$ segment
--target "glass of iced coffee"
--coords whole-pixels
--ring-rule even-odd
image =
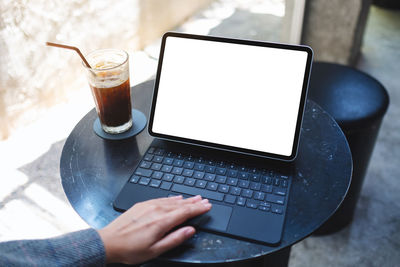
[[[129,69],[129,56],[125,51],[116,49],[102,49],[89,53],[86,58],[92,68],[85,67],[88,81],[94,98],[96,109],[102,129],[107,133],[112,134],[118,134],[129,130],[132,126],[131,103],[130,92]]]

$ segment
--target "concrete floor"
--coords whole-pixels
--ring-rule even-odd
[[[400,173],[398,167],[400,156],[400,78],[397,64],[400,60],[400,12],[373,7],[370,13],[360,60],[357,67],[378,79],[389,91],[391,103],[382,125],[356,211],[354,221],[351,226],[333,235],[321,237],[310,237],[294,246],[290,258],[289,266],[400,266],[400,199],[398,178]],[[42,238],[88,227],[86,223],[74,212],[65,196],[60,182],[59,163],[62,148],[66,138],[74,126],[93,106],[89,90],[84,90],[69,102],[61,104],[51,109],[43,119],[28,126],[15,134],[5,141],[0,142],[0,170],[2,174],[0,180],[0,241],[23,238]],[[204,34],[211,33],[245,38],[266,39],[262,36],[269,36],[273,41],[279,37],[273,35],[280,23],[276,16],[270,17],[274,27],[269,33],[258,25],[265,25],[264,17],[259,14],[253,14],[244,8],[232,5],[230,1],[220,1],[204,12],[195,16],[179,28],[179,30]],[[136,58],[143,60],[139,63],[155,70],[158,42],[139,53]],[[63,124],[53,128],[47,126],[57,124],[59,116],[63,118]],[[143,75],[143,79],[152,75],[151,71]],[[279,2],[277,2],[276,10],[279,10]]]

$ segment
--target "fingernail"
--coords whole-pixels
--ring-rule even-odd
[[[205,206],[203,207],[206,207],[208,209],[212,207],[212,204],[211,203],[202,204]]]
[[[192,236],[195,232],[195,229],[192,227],[190,227],[185,230],[185,235],[188,237]]]
[[[201,195],[197,195],[192,198],[194,199],[201,199],[202,198]]]
[[[210,201],[208,199],[204,199],[200,201],[202,202],[200,203],[206,204]]]
[[[209,207],[210,209],[212,205],[213,204],[209,203],[208,199],[203,199],[201,202],[205,207],[209,209]]]

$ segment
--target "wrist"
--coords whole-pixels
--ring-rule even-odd
[[[97,231],[102,241],[104,246],[106,259],[106,263],[111,263],[116,262],[115,259],[115,254],[112,247],[111,242],[111,237],[108,232],[107,229],[104,228]]]

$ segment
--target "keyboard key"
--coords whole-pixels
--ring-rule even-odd
[[[224,201],[227,203],[234,204],[236,201],[236,197],[231,195],[225,195],[225,197]]]
[[[261,205],[257,207],[259,208],[257,209],[264,211],[270,211],[270,207],[262,206]]]
[[[178,153],[178,155],[176,155],[176,158],[180,160],[182,160],[186,157],[181,153]]]
[[[233,163],[232,163],[228,165],[228,168],[232,170],[236,170],[237,168],[237,166]]]
[[[226,169],[224,168],[216,168],[216,169],[215,173],[219,175],[225,175],[226,173]]]
[[[170,151],[166,153],[166,156],[171,158],[175,157],[176,154]]]
[[[172,166],[168,165],[163,165],[162,169],[160,170],[163,172],[167,172],[167,173],[171,172],[172,168]]]
[[[206,162],[205,161],[203,157],[199,157],[193,160],[197,163],[198,163],[202,164]]]
[[[184,161],[180,159],[175,159],[173,165],[178,167],[182,167],[184,163]]]
[[[183,167],[187,169],[192,169],[194,167],[194,163],[189,161],[185,161]]]
[[[198,171],[204,171],[205,168],[205,164],[201,164],[197,163],[194,165],[194,169]]]
[[[270,208],[271,206],[271,204],[267,202],[260,202],[259,204],[260,206],[264,206]]]
[[[169,174],[167,173],[166,175],[165,173],[162,179],[162,180],[167,181],[169,182],[173,180],[174,176],[175,175]]]
[[[159,171],[161,169],[162,165],[163,164],[157,163],[153,163],[151,167],[152,170]]]
[[[139,184],[144,185],[148,185],[150,181],[150,178],[145,177],[141,177],[140,181],[139,179]]]
[[[229,191],[229,187],[228,185],[220,184],[218,188],[218,191],[222,193],[228,193]]]
[[[140,165],[141,168],[149,169],[151,166],[152,165],[151,162],[147,161],[142,161]]]
[[[246,199],[242,197],[238,197],[236,203],[236,204],[240,206],[244,206],[246,202]]]
[[[267,185],[263,184],[261,187],[261,191],[265,192],[266,193],[272,193],[272,191],[273,187],[271,185]]]
[[[202,180],[197,180],[195,184],[196,187],[201,188],[205,188],[207,183],[206,181]]]
[[[153,187],[158,188],[160,186],[161,182],[162,181],[158,180],[152,179],[150,183],[150,186]]]
[[[252,182],[250,184],[250,189],[254,190],[259,191],[261,187],[261,184],[260,183]]]
[[[215,171],[215,166],[211,166],[207,165],[205,167],[205,171],[208,173],[214,173]]]
[[[258,205],[258,202],[252,201],[253,200],[248,200],[246,206],[250,208],[257,209]]]
[[[274,171],[270,170],[268,170],[266,174],[268,176],[272,178],[275,176],[275,175]]]
[[[237,177],[238,172],[235,170],[231,170],[230,168],[227,172],[227,176],[232,177]]]
[[[161,186],[159,187],[162,189],[166,190],[170,190],[170,189],[172,185],[172,183],[170,182],[162,182]]]
[[[195,179],[191,178],[186,178],[184,184],[190,186],[194,186],[194,185],[196,181]]]
[[[154,152],[156,155],[163,156],[165,152],[165,150],[160,148],[158,148],[158,150],[157,148],[155,152]]]
[[[193,170],[188,169],[184,169],[183,173],[181,174],[184,176],[188,177],[192,177],[194,172]]]
[[[224,194],[216,192],[200,189],[201,188],[191,187],[187,186],[178,184],[174,184],[172,187],[172,191],[185,194],[192,195],[200,195],[204,198],[205,198],[218,201],[222,201],[224,196]]]
[[[259,182],[260,180],[260,175],[258,174],[250,174],[250,180],[254,182]]]
[[[156,156],[153,158],[153,162],[160,163],[162,163],[164,158],[165,157],[160,156]]]
[[[274,184],[275,186],[279,186],[280,182],[280,179],[276,178],[274,180]]]
[[[158,171],[155,171],[152,176],[152,178],[159,179],[161,179],[163,175],[163,173]]]
[[[253,169],[249,169],[249,172],[253,174],[256,174],[260,171],[256,168],[251,168]]]
[[[138,168],[137,168],[135,172],[136,175],[147,177],[150,177],[153,171],[148,169]]]
[[[172,173],[176,175],[181,175],[183,171],[183,168],[179,167],[174,167],[171,172]]]
[[[265,193],[259,192],[255,192],[254,195],[254,199],[257,200],[264,200],[265,198]]]
[[[155,152],[155,148],[154,147],[150,147],[148,150],[149,155],[150,154],[153,154]]]
[[[211,181],[213,182],[214,181],[216,176],[215,175],[215,174],[206,173],[204,177],[204,180]]]
[[[243,166],[239,166],[238,169],[239,171],[246,172],[247,170],[247,168]]]
[[[233,195],[239,196],[241,193],[241,188],[235,187],[231,187],[230,193]]]
[[[216,166],[221,167],[225,167],[225,165],[226,165],[224,161],[217,161],[216,164]]]
[[[283,212],[283,208],[278,206],[275,206],[275,205],[271,207],[271,212],[279,214],[282,214]]]
[[[239,172],[238,178],[245,180],[248,180],[248,173],[243,172]]]
[[[218,187],[218,184],[213,182],[208,182],[207,187],[205,187],[209,190],[216,191]]]
[[[130,180],[131,183],[136,183],[140,180],[140,176],[134,175],[133,175]]]
[[[275,187],[273,190],[273,193],[277,195],[284,196],[286,195],[286,189],[284,188]]]
[[[280,178],[288,180],[287,179],[290,177],[288,175],[284,175],[283,174],[279,175]]]
[[[283,188],[287,188],[288,186],[288,181],[287,180],[283,180],[281,181],[281,185]]]
[[[246,189],[242,190],[241,196],[248,198],[252,198],[253,192],[254,191],[249,189]]]
[[[271,184],[272,182],[272,181],[271,177],[267,176],[262,176],[262,180],[261,178],[262,183],[267,184]]]
[[[249,181],[241,180],[240,180],[238,184],[240,186],[238,187],[244,188],[248,188],[249,186]]]
[[[228,186],[229,185],[236,186],[238,182],[238,179],[234,178],[228,178],[227,181]]]
[[[267,194],[266,199],[266,201],[282,205],[284,204],[285,198],[281,196],[269,194]]]
[[[174,160],[173,158],[166,157],[165,159],[164,157],[163,163],[167,165],[172,165]]]
[[[225,183],[226,181],[226,176],[217,175],[216,178],[215,182],[216,181],[218,183]]]
[[[203,178],[205,174],[204,172],[196,171],[195,170],[193,177],[197,179],[203,179]]]
[[[215,165],[215,162],[214,161],[209,159],[210,160],[206,160],[206,164],[211,165]]]
[[[176,183],[181,184],[183,183],[185,178],[182,176],[175,176],[176,177],[172,180]]]
[[[150,154],[146,154],[143,159],[147,161],[151,161],[152,160],[154,156]]]

